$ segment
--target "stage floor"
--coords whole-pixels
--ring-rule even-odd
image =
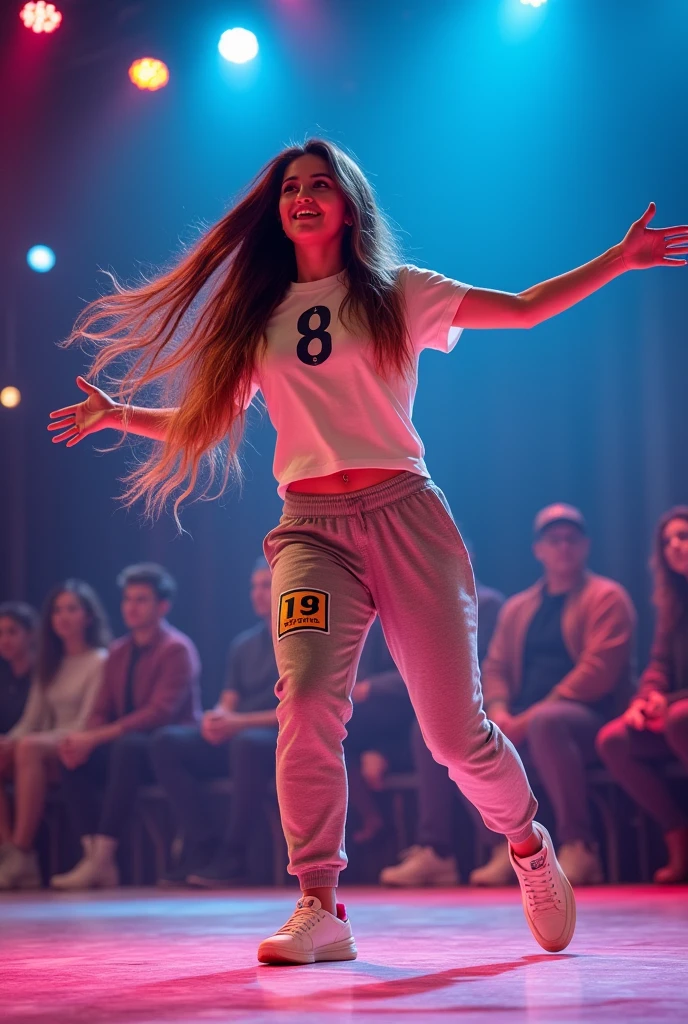
[[[0,1020],[10,1024],[104,1024],[165,1022],[184,1024],[200,1021],[265,1022],[431,1021],[446,1020],[564,1024],[568,1022],[656,1022],[685,1020],[688,989],[688,888],[619,887],[578,892],[578,931],[564,954],[548,955],[535,944],[525,923],[516,889],[485,893],[463,889],[399,892],[376,889],[343,889],[360,952],[357,962],[300,967],[267,967],[254,961],[257,942],[287,918],[297,894],[290,890],[246,890],[219,894],[171,893],[128,889],[96,895],[16,894],[0,896]]]

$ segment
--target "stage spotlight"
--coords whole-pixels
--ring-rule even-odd
[[[0,404],[7,408],[14,408],[19,405],[21,398],[21,394],[18,388],[11,386],[5,386],[0,392]]]
[[[548,1],[546,0],[520,0],[521,4],[535,8],[537,8],[543,5]]]
[[[242,28],[232,28],[223,33],[218,44],[219,53],[228,61],[239,64],[248,62],[256,56],[259,48],[257,39],[254,33]]]
[[[62,20],[62,14],[52,3],[48,3],[43,0],[26,3],[20,12],[20,17],[26,27],[36,33],[51,33],[58,28]]]
[[[154,58],[147,57],[134,61],[129,69],[129,78],[138,88],[144,90],[155,91],[165,86],[169,80],[169,71],[164,62]]]
[[[42,245],[36,245],[31,247],[26,256],[27,262],[31,269],[37,272],[44,273],[49,271],[54,267],[56,260],[55,253],[48,246]]]

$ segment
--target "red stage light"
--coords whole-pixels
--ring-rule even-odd
[[[133,62],[129,69],[129,79],[140,89],[154,91],[165,86],[169,80],[169,70],[163,62],[154,58],[143,58]]]
[[[26,27],[36,33],[51,33],[58,28],[62,20],[62,14],[52,3],[48,3],[43,0],[26,3],[20,12],[20,17]]]

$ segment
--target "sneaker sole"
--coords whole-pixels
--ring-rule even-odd
[[[357,950],[354,939],[352,938],[324,946],[314,951],[288,951],[279,946],[272,946],[269,940],[260,944],[257,955],[259,962],[266,964],[285,965],[304,965],[319,962],[342,961],[350,961],[357,958]]]

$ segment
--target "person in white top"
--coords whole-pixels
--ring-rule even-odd
[[[69,579],[54,588],[46,600],[40,623],[37,667],[23,714],[13,728],[0,739],[0,761],[14,782],[14,824],[10,840],[0,845],[0,889],[31,888],[40,886],[41,880],[37,857],[33,845],[43,814],[48,786],[59,779],[58,745],[65,735],[83,727],[100,685],[110,636],[107,618],[97,594],[86,582]],[[0,786],[1,817],[11,818],[7,795]]]
[[[287,924],[258,947],[260,961],[297,963],[354,958],[357,950],[343,905],[335,903],[339,872],[345,865],[346,774],[342,751],[360,649],[372,619],[379,615],[390,650],[407,685],[427,744],[493,830],[507,835],[530,929],[545,950],[562,950],[573,936],[576,906],[545,829],[533,821],[536,805],[515,748],[483,713],[476,649],[476,599],[471,564],[442,494],[428,477],[422,444],[411,422],[420,351],[427,347],[450,351],[463,328],[529,328],[575,304],[626,270],[686,264],[688,226],[653,231],[653,203],[620,242],[585,266],[516,294],[477,288],[401,263],[369,184],[358,165],[330,141],[314,140],[280,153],[267,165],[243,199],[169,272],[135,289],[122,288],[86,307],[68,342],[85,338],[98,347],[92,376],[123,356],[128,366],[114,399],[81,377],[77,379],[86,400],[51,413],[53,440],[71,446],[107,426],[160,441],[129,478],[124,501],[142,498],[153,513],[174,495],[174,512],[197,487],[204,463],[210,470],[201,494],[238,469],[236,457],[247,407],[260,389],[278,436],[274,467],[285,513],[264,544],[273,575],[273,632],[279,673],[277,785],[292,874],[298,875],[303,895]],[[152,382],[162,385],[163,409],[135,406],[135,394]]]

